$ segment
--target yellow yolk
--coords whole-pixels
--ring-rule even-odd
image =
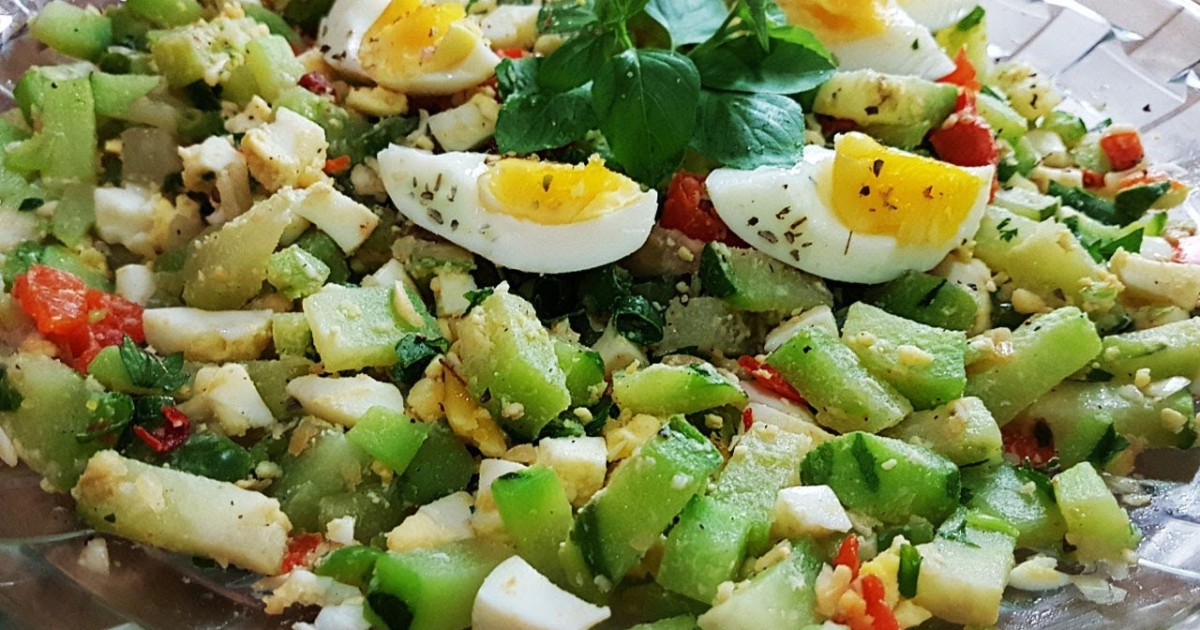
[[[422,4],[421,0],[393,0],[366,32],[360,54],[365,65],[377,71],[400,73],[422,66],[429,70],[443,70],[461,61],[469,54],[474,43],[470,31],[458,27],[465,14],[464,6],[451,2],[436,4]]]
[[[780,0],[778,4],[785,14],[789,22],[812,30],[819,39],[832,43],[842,41],[854,41],[885,31],[888,24],[885,3],[881,0]]]
[[[555,164],[519,159],[503,159],[481,176],[479,181],[484,205],[490,211],[546,225],[563,225],[591,220],[620,208],[642,191],[635,182],[606,168],[602,159],[594,158],[584,165]]]
[[[940,245],[954,237],[976,201],[982,184],[979,178],[966,170],[932,159],[906,153],[883,146],[864,134],[850,133],[839,137],[832,169],[831,207],[840,221],[849,229],[856,233],[894,236],[901,245]]]

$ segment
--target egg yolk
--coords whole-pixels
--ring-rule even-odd
[[[949,164],[886,147],[862,133],[848,133],[838,138],[832,171],[831,202],[834,213],[847,228],[856,233],[893,236],[901,244],[918,246],[942,245],[954,237],[976,202],[983,182],[971,172]]]
[[[799,25],[814,31],[818,38],[825,42],[853,41],[885,31],[887,27],[887,8],[884,0],[779,0],[778,5],[783,11],[790,23]]]
[[[464,34],[469,35],[469,31],[456,27],[465,16],[465,9],[459,3],[422,4],[421,0],[393,0],[365,33],[360,55],[365,66],[384,73],[400,73],[420,67],[427,71],[447,69],[466,58],[474,44],[474,37],[468,42],[462,40]]]
[[[606,168],[602,159],[593,158],[584,165],[557,164],[520,159],[502,159],[482,175],[479,180],[483,205],[490,211],[546,225],[565,225],[594,219],[623,207],[629,200],[641,192],[640,187],[632,180]]]

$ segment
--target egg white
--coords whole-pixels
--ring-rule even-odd
[[[328,64],[349,77],[364,81],[373,81],[388,88],[408,94],[429,95],[449,95],[474,86],[493,76],[500,58],[492,49],[474,21],[463,20],[460,26],[476,31],[476,42],[467,56],[449,69],[434,71],[419,68],[409,69],[397,76],[384,77],[372,68],[373,64],[386,65],[387,59],[367,60],[362,57],[363,42],[367,33],[388,7],[391,0],[336,0],[328,15],[323,21],[319,30],[317,44]]]
[[[865,35],[832,30],[819,23],[799,23],[798,25],[808,29],[834,54],[841,69],[849,70],[870,69],[889,74],[914,75],[935,81],[955,70],[954,62],[945,54],[928,28],[918,23],[901,9],[896,0],[875,0],[871,4],[875,15],[863,19],[879,19],[883,24],[883,31]],[[837,0],[789,0],[778,3],[791,20],[800,19],[798,14],[788,8],[799,9],[810,3],[829,4]]]
[[[975,0],[898,0],[901,7],[916,23],[927,28],[932,31],[937,31],[954,25],[974,9],[979,3]]]
[[[539,223],[488,210],[482,201],[479,178],[487,172],[494,157],[478,153],[455,152],[439,154],[393,145],[378,154],[380,176],[391,199],[401,213],[423,228],[490,260],[500,266],[522,271],[542,273],[564,273],[592,268],[618,260],[632,253],[644,244],[652,228],[657,207],[657,194],[653,191],[639,194],[629,203],[595,218],[570,224],[551,225]]]
[[[750,171],[723,168],[713,171],[706,180],[706,186],[715,210],[728,227],[750,245],[787,264],[825,278],[854,283],[873,284],[888,281],[908,270],[924,271],[933,268],[952,250],[970,239],[978,228],[988,201],[993,167],[966,168],[981,181],[978,196],[953,237],[933,247],[898,243],[892,236],[854,233],[845,226],[831,208],[831,184],[835,152],[821,147],[806,147],[803,161],[792,168],[763,167]]]

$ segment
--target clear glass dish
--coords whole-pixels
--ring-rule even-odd
[[[78,555],[91,535],[74,520],[69,498],[42,492],[35,474],[21,467],[0,469],[0,627],[6,630],[263,630],[289,627],[308,610],[277,618],[263,614],[250,587],[254,577],[243,572],[201,567],[187,558],[107,539],[112,562],[108,576],[81,567]],[[1200,6],[1189,0],[981,0],[987,10],[994,57],[1025,59],[1055,79],[1070,95],[1069,105],[1090,124],[1109,118],[1138,125],[1153,159],[1179,165],[1188,184],[1200,186],[1200,29]],[[1130,511],[1145,535],[1139,568],[1115,585],[1126,592],[1123,602],[1107,606],[1089,603],[1072,586],[1043,598],[1010,591],[998,626],[1006,630],[1200,630],[1200,448],[1187,452],[1154,450],[1138,459],[1138,475],[1144,478],[1132,496],[1145,495],[1149,502]],[[29,65],[54,62],[60,58],[23,34],[25,21],[49,0],[0,0],[0,108],[9,106],[13,82]],[[1182,210],[1200,221],[1200,199],[1194,194]]]

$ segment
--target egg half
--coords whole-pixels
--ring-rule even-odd
[[[492,50],[476,24],[467,18],[463,5],[453,2],[435,3],[418,0],[336,0],[319,32],[318,43],[328,64],[348,75],[408,94],[447,95],[474,86],[492,77],[499,58]]]
[[[439,154],[394,145],[378,154],[380,176],[395,207],[414,223],[504,267],[537,273],[563,273],[592,268],[621,259],[638,249],[647,240],[658,208],[655,191],[643,192],[636,182],[605,167],[597,157],[582,165],[490,156],[479,153],[456,152]]]
[[[933,31],[937,31],[954,25],[973,10],[979,3],[975,0],[898,0],[901,7],[915,22]]]
[[[881,145],[867,135],[855,132],[837,137],[834,150],[807,146],[803,162],[791,168],[763,167],[750,171],[717,168],[705,181],[714,209],[731,230],[754,247],[787,264],[822,277],[847,282],[872,284],[891,280],[907,270],[927,270],[937,265],[950,251],[968,241],[977,230],[990,196],[993,167],[963,168]]]
[[[778,4],[790,23],[809,29],[837,58],[840,68],[849,70],[871,69],[890,74],[914,75],[933,80],[949,74],[955,67],[952,61],[942,50],[928,28],[919,24],[905,12],[895,0],[779,0]]]

